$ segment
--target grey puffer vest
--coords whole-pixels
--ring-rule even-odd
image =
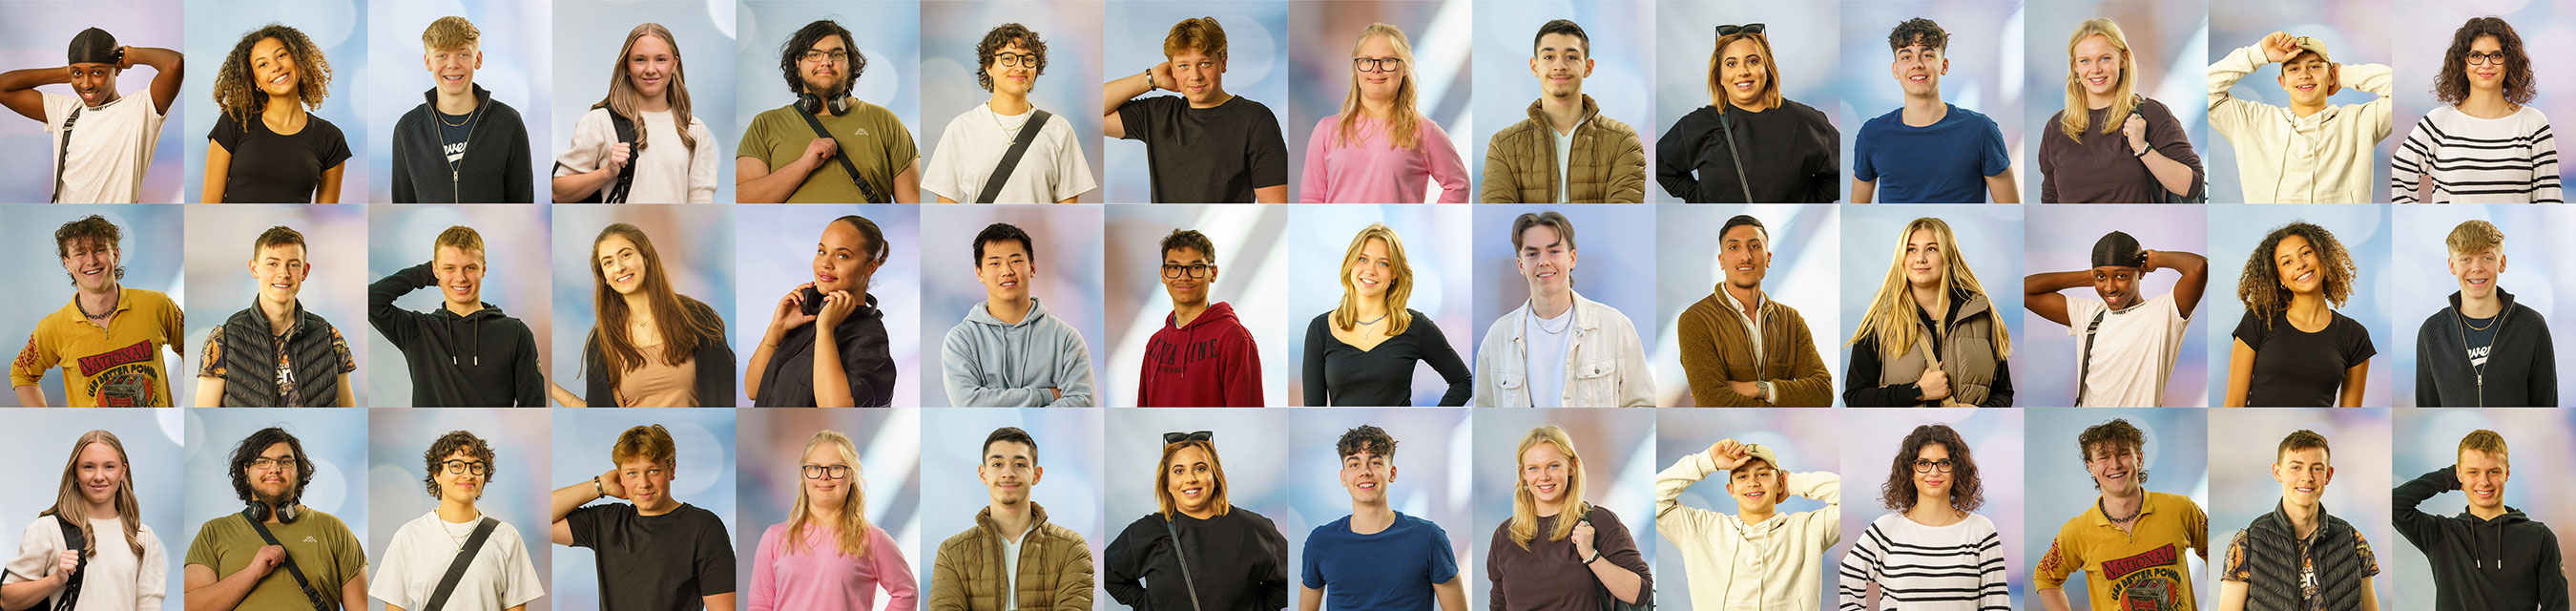
[[[297,304],[295,324],[284,345],[295,384],[293,397],[279,397],[278,350],[272,343],[273,333],[257,301],[250,307],[236,313],[224,322],[219,356],[225,368],[223,406],[306,407],[330,407],[337,400],[340,359],[330,339],[336,334],[328,322]]]

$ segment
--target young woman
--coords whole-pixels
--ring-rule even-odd
[[[1339,307],[1314,318],[1306,335],[1303,380],[1305,405],[1409,406],[1415,363],[1426,361],[1449,383],[1440,406],[1463,406],[1473,390],[1470,370],[1430,318],[1405,306],[1416,282],[1399,238],[1390,227],[1374,223],[1358,234],[1348,247],[1340,273],[1343,294]]]
[[[1437,203],[1468,203],[1469,181],[1463,159],[1440,126],[1417,110],[1419,91],[1410,43],[1402,31],[1385,23],[1372,23],[1363,30],[1353,48],[1351,84],[1339,113],[1321,120],[1310,135],[1300,196],[1301,203],[1423,203],[1426,183],[1437,181],[1441,189]]]
[[[1957,240],[1945,221],[1930,217],[1913,219],[1902,232],[1889,270],[1853,338],[1842,398],[1848,406],[2012,406],[2014,394],[2007,360],[2010,350],[2009,332],[1959,250]]]
[[[1874,520],[1841,562],[1839,596],[1843,608],[1891,608],[1880,601],[1904,601],[1906,610],[1969,611],[2010,608],[2003,548],[1996,526],[1987,518],[1970,512],[1982,506],[1982,485],[1969,446],[1946,424],[1918,425],[1903,441],[1879,498],[1891,512]]]
[[[523,611],[527,603],[545,594],[543,585],[517,528],[484,515],[476,506],[498,471],[495,453],[483,439],[460,429],[439,437],[423,455],[427,491],[439,502],[435,510],[403,524],[378,562],[367,594],[393,609],[423,610],[436,593],[461,549],[488,520],[492,528],[440,609],[444,611]]]
[[[272,23],[244,35],[226,57],[216,77],[212,93],[221,112],[209,136],[202,203],[338,203],[345,162],[352,154],[341,131],[328,121],[310,113],[328,97],[332,71],[321,50],[298,29]]]
[[[1278,611],[1289,604],[1286,541],[1269,518],[1229,503],[1228,486],[1210,431],[1165,433],[1155,489],[1160,509],[1131,522],[1105,549],[1100,582],[1117,603],[1133,608],[1206,611]]]
[[[817,245],[812,263],[813,281],[800,285],[778,300],[760,345],[749,360],[745,378],[754,382],[745,390],[758,407],[808,406],[839,407],[892,405],[897,372],[891,355],[888,335],[876,297],[867,293],[874,274],[884,265],[891,253],[882,231],[873,221],[851,214],[828,223]]]
[[[786,522],[770,526],[760,538],[748,591],[748,611],[819,609],[879,609],[873,601],[880,588],[890,597],[884,611],[913,611],[919,600],[914,574],[895,540],[865,517],[865,481],[854,442],[840,432],[826,430],[816,433],[806,445],[801,464],[802,485]]]
[[[81,570],[79,610],[133,610],[162,608],[166,592],[166,566],[163,547],[152,529],[142,524],[128,454],[117,436],[105,430],[92,430],[78,437],[64,467],[54,503],[23,531],[19,552],[8,560],[0,588],[0,608],[17,609],[54,608],[51,598],[65,591],[75,567]],[[79,529],[84,547],[70,550],[63,535],[66,527]]]
[[[723,319],[710,305],[675,292],[657,249],[639,227],[619,222],[605,228],[594,240],[593,257],[595,324],[583,350],[586,391],[578,396],[549,381],[549,395],[563,406],[671,407],[730,406],[734,392],[734,354],[727,345]]]
[[[2265,406],[2322,407],[2360,407],[2370,360],[2376,353],[2367,329],[2360,323],[2333,310],[2351,296],[2357,271],[2347,250],[2331,233],[2316,225],[2298,221],[2271,231],[2253,252],[2241,274],[2237,293],[2247,309],[2235,330],[2224,405],[2228,407]]]
[[[2043,179],[2041,203],[2156,203],[2200,197],[2204,190],[2203,169],[2182,124],[2163,103],[2136,94],[2138,64],[2120,27],[2110,19],[2099,18],[2083,22],[2068,41],[2069,65],[2064,108],[2052,117],[2041,136],[2039,160]]]
[[[1711,103],[1684,116],[1657,141],[1657,180],[1670,195],[1694,203],[1830,203],[1841,199],[1839,131],[1825,114],[1809,106],[1784,99],[1774,54],[1762,24],[1721,25],[1705,76]]]
[[[2396,149],[2391,164],[2391,201],[2395,203],[2564,203],[2556,148],[2547,117],[2538,109],[2527,105],[2535,95],[2533,69],[2521,38],[2506,21],[2490,16],[2470,19],[2455,31],[2432,91],[2442,103],[2419,120],[2405,142]]]
[[[980,68],[976,74],[978,83],[992,94],[990,99],[949,122],[920,187],[935,194],[940,203],[1077,203],[1079,196],[1098,187],[1070,119],[1052,115],[1036,128],[1040,130],[1007,176],[994,176],[1000,162],[1023,132],[1038,120],[1028,96],[1047,65],[1047,44],[1037,33],[1015,22],[990,29],[976,49]],[[989,202],[982,197],[988,190],[994,193]]]
[[[668,29],[658,23],[637,25],[625,38],[614,67],[607,95],[577,119],[570,146],[557,156],[552,185],[554,202],[657,203],[713,203],[719,180],[719,164],[726,161],[710,129],[693,115],[680,50]],[[621,120],[633,123],[633,143],[620,142],[615,125]],[[631,164],[634,170],[629,181],[620,177]]]
[[[1603,590],[1622,604],[1651,606],[1653,584],[1650,570],[1630,532],[1613,512],[1584,500],[1586,478],[1583,461],[1566,432],[1554,424],[1529,430],[1517,448],[1513,516],[1498,526],[1487,546],[1492,608],[1498,611],[1608,611]]]

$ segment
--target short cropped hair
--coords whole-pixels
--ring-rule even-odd
[[[1186,50],[1196,50],[1212,58],[1222,60],[1227,57],[1228,47],[1226,34],[1214,17],[1201,17],[1184,20],[1171,28],[1163,44],[1163,52],[1167,58]]]
[[[2500,462],[2509,464],[2507,443],[2501,435],[2491,430],[2481,429],[2472,432],[2462,439],[2455,454],[2475,450],[2498,458]]]
[[[306,240],[302,234],[291,228],[284,226],[276,226],[266,230],[255,239],[253,255],[255,258],[260,250],[276,246],[293,245],[301,247],[306,245]]]
[[[1037,257],[1031,237],[1026,232],[1015,226],[1008,223],[994,223],[981,230],[974,239],[972,265],[978,268],[982,265],[986,243],[1016,241],[1020,242],[1029,260],[1033,264]]]
[[[1030,459],[1033,464],[1038,461],[1039,448],[1032,436],[1020,428],[1007,426],[996,429],[989,434],[982,447],[984,451],[988,453],[992,444],[1000,442],[1009,442],[1023,444],[1029,447]],[[978,462],[982,462],[982,457],[978,457]]]
[[[2276,451],[2276,464],[2287,452],[2313,448],[2324,450],[2331,456],[2331,449],[2326,438],[2313,430],[2301,429],[2290,434],[2281,441]]]
[[[1585,31],[1576,23],[1570,20],[1562,19],[1556,19],[1543,24],[1533,39],[1533,51],[1535,52],[1544,37],[1553,34],[1569,35],[1577,38],[1583,47],[1582,51],[1585,55],[1589,56],[1589,39]]]

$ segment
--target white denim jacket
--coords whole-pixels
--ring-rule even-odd
[[[1638,334],[1628,318],[1614,308],[1584,298],[1578,293],[1573,295],[1574,337],[1568,340],[1565,388],[1562,407],[1653,407],[1654,385]],[[1476,353],[1474,407],[1533,407],[1528,381],[1527,346],[1523,336],[1530,305],[1526,303],[1498,319],[1485,333]]]

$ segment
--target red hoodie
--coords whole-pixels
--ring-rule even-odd
[[[1138,402],[1140,407],[1263,407],[1260,363],[1255,341],[1238,320],[1229,304],[1220,302],[1209,307],[1186,328],[1175,328],[1173,315],[1167,315],[1164,328],[1156,332],[1150,340],[1144,360]]]

